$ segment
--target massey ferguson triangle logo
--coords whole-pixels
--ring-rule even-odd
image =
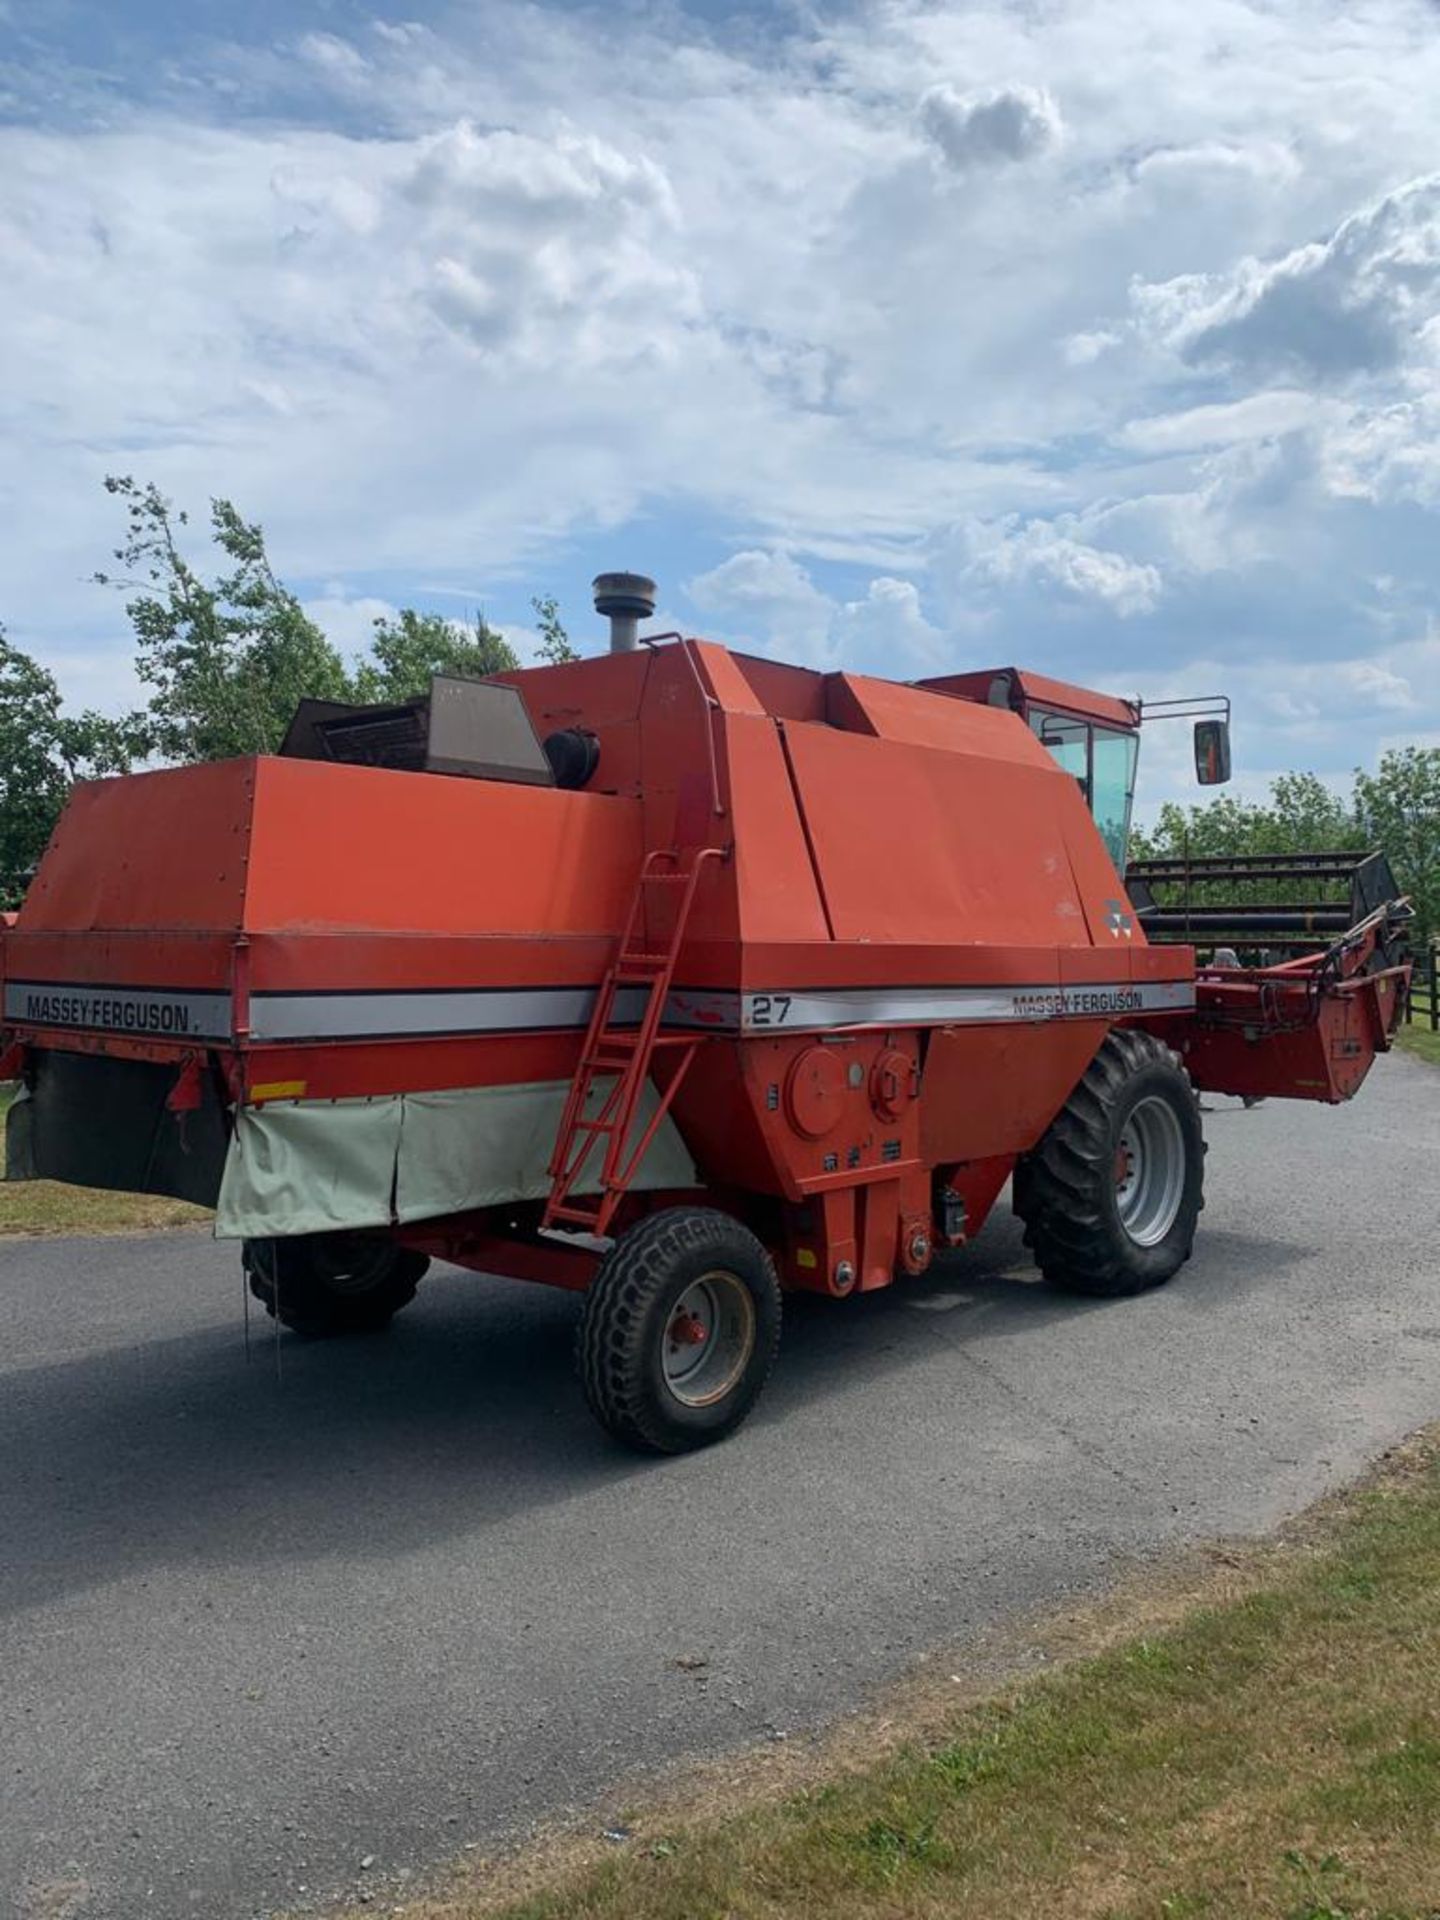
[[[1122,935],[1128,940],[1133,937],[1134,922],[1131,914],[1124,902],[1116,899],[1106,900],[1106,924],[1112,936],[1118,940]]]

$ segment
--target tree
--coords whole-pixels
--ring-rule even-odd
[[[1259,851],[1293,851],[1359,848],[1367,842],[1353,802],[1346,802],[1312,772],[1281,774],[1271,782],[1271,803],[1265,830],[1274,840],[1274,846],[1262,845]]]
[[[110,476],[105,489],[126,503],[127,536],[114,555],[127,571],[122,579],[98,572],[96,582],[130,592],[126,607],[138,644],[136,672],[153,690],[140,726],[150,752],[175,761],[207,760],[275,750],[301,696],[345,698],[349,690],[341,657],[272,571],[260,526],[245,521],[228,500],[212,500],[209,530],[232,567],[208,583],[182,554],[177,535],[189,522],[151,483],[142,487],[129,476]]]
[[[27,878],[43,852],[70,787],[78,777],[126,770],[140,746],[125,722],[114,722],[89,711],[77,717],[65,715],[57,685],[51,673],[10,641],[0,625],[0,907],[17,903]]]
[[[59,693],[52,676],[7,640],[0,629],[0,905],[11,905],[22,889],[21,878],[35,864],[46,843],[68,786],[64,768],[54,748],[54,734],[59,722]]]
[[[532,597],[531,604],[537,618],[537,626],[541,639],[537,652],[541,660],[548,664],[560,664],[576,660],[580,657],[559,617],[558,604],[555,598],[549,595]]]
[[[1152,831],[1132,834],[1132,852],[1136,857],[1229,855],[1355,848],[1365,839],[1354,809],[1310,772],[1279,775],[1272,783],[1269,804],[1244,802],[1228,795],[1187,808],[1166,802]]]
[[[1357,769],[1355,776],[1356,811],[1366,842],[1382,848],[1389,858],[1400,885],[1410,894],[1416,909],[1415,945],[1440,935],[1440,747],[1413,746],[1384,753],[1373,776]]]
[[[422,695],[437,671],[482,676],[515,669],[519,663],[511,646],[478,614],[468,626],[436,614],[406,610],[376,621],[369,653],[349,675],[339,654],[272,569],[261,526],[246,521],[228,499],[211,500],[209,533],[230,567],[209,581],[182,551],[181,536],[190,521],[152,484],[142,486],[128,476],[111,476],[104,485],[127,506],[127,536],[115,553],[126,575],[96,574],[97,582],[129,590],[126,608],[138,643],[137,673],[153,690],[141,723],[150,752],[181,763],[275,750],[301,697],[380,703]]]
[[[477,613],[468,628],[438,614],[403,609],[393,618],[383,617],[375,620],[370,658],[358,662],[352,685],[354,699],[364,703],[398,702],[426,694],[432,675],[438,673],[483,676],[516,670],[519,660],[506,640]]]

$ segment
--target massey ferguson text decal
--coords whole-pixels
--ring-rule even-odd
[[[1144,1011],[1145,1002],[1141,987],[1125,986],[1035,990],[1015,992],[1012,999],[1012,1017],[1023,1019],[1070,1016],[1116,1016]]]
[[[229,1037],[231,1005],[227,994],[13,981],[6,984],[4,1008],[6,1020],[31,1026],[121,1033],[143,1038],[208,1039]]]

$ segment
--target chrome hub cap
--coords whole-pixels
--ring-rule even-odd
[[[1154,1094],[1138,1102],[1123,1123],[1116,1152],[1114,1172],[1117,1209],[1121,1225],[1134,1243],[1147,1247],[1162,1242],[1176,1221],[1183,1199],[1186,1169],[1185,1141],[1179,1117],[1168,1100]]]
[[[714,1404],[731,1391],[743,1375],[755,1347],[756,1315],[750,1292],[733,1274],[715,1271],[695,1281],[676,1301],[666,1327],[662,1348],[662,1373],[669,1392],[684,1406],[698,1408]]]

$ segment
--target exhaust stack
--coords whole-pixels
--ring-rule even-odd
[[[610,620],[610,649],[611,653],[632,651],[637,646],[639,620],[648,620],[654,616],[657,589],[655,582],[645,576],[624,572],[599,574],[593,582],[594,605],[597,613]]]

